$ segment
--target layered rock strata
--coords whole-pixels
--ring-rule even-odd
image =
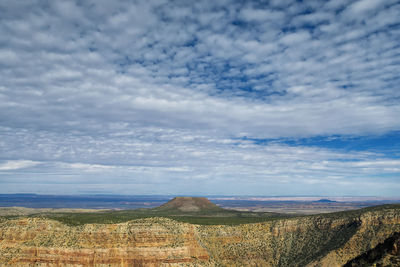
[[[5,221],[1,224],[0,241],[0,266],[159,266],[183,263],[194,263],[210,260],[207,251],[199,245],[194,234],[195,226],[188,224],[178,224],[171,220],[161,218],[137,220],[119,224],[93,224],[81,226],[67,226],[55,221],[45,219],[34,218],[30,219],[20,219]]]
[[[0,266],[286,266],[342,266],[363,254],[367,253],[386,241],[400,231],[400,209],[386,209],[366,212],[359,215],[350,215],[346,213],[339,215],[321,215],[279,220],[261,223],[232,226],[223,225],[209,226],[187,224],[164,218],[141,219],[119,224],[88,224],[81,226],[68,226],[52,220],[37,218],[19,218],[0,221]],[[391,262],[396,262],[397,250],[392,249],[388,257]],[[398,243],[393,243],[396,248]]]

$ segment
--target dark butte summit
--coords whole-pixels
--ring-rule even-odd
[[[166,210],[170,211],[175,210],[185,212],[211,211],[212,210],[221,210],[223,209],[219,207],[204,197],[176,197],[156,209],[161,210]]]

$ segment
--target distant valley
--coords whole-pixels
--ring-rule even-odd
[[[292,214],[314,214],[349,210],[385,204],[393,204],[400,203],[400,198],[349,197],[265,197],[249,196],[245,197],[229,196],[210,196],[207,198],[221,208],[245,211],[268,212],[272,212]],[[46,208],[63,209],[116,209],[120,210],[146,208],[155,208],[171,200],[174,196],[164,195],[151,195],[147,196],[143,195],[132,196],[126,195],[50,195],[28,194],[0,194],[0,215],[3,207]]]

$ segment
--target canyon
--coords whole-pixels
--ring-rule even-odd
[[[378,262],[384,266],[393,266],[399,259],[400,205],[386,205],[353,211],[328,214],[275,219],[259,223],[251,223],[235,225],[203,225],[180,222],[170,218],[156,217],[137,219],[119,223],[87,223],[79,225],[69,225],[45,216],[32,217],[28,216],[0,217],[0,266],[142,266],[315,266],[372,266]],[[193,201],[189,206],[193,210]]]

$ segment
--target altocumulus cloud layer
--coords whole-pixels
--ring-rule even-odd
[[[399,133],[400,129],[400,3],[392,0],[273,1],[265,2],[249,1],[27,1],[2,0],[0,6],[0,192],[166,194],[341,195],[368,195],[397,196],[400,189]],[[363,145],[356,147],[351,145],[355,140]]]

